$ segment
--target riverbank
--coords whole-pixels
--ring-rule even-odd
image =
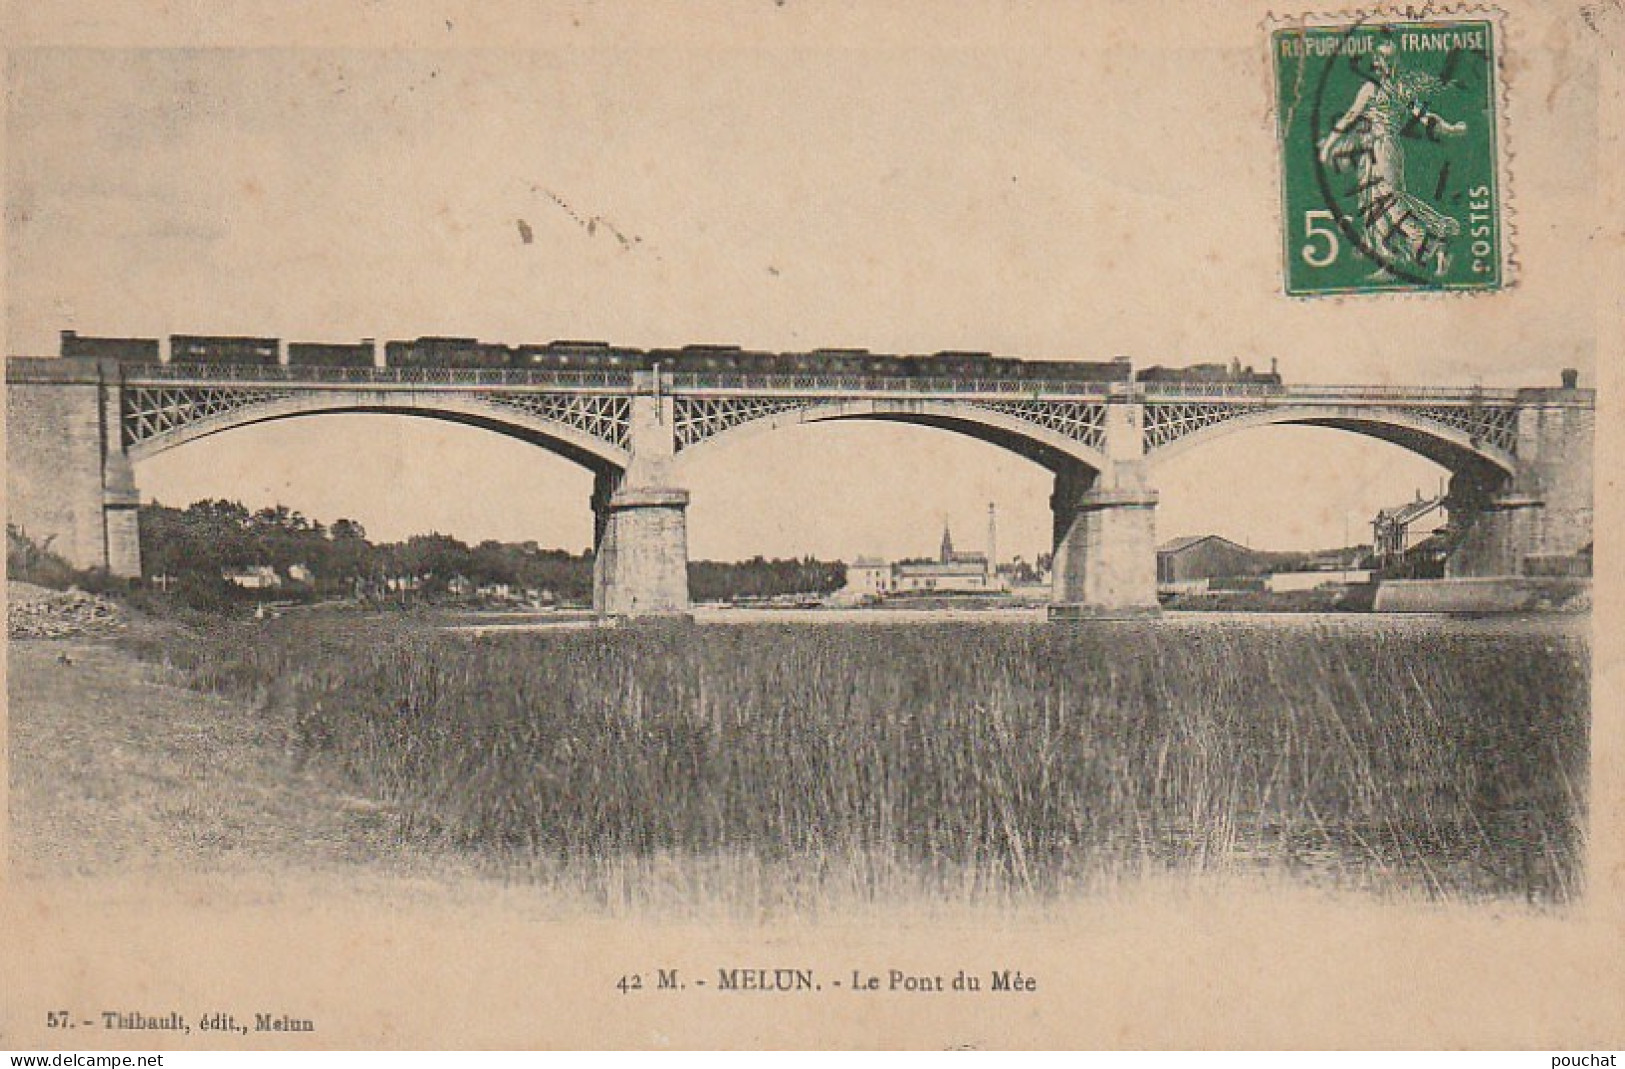
[[[95,877],[198,870],[355,874],[363,870],[406,876],[466,871],[466,864],[442,850],[402,840],[392,806],[357,792],[293,749],[282,725],[249,702],[189,690],[181,673],[139,658],[112,639],[13,640],[8,648],[7,705],[10,744],[10,862],[23,878]],[[160,640],[181,644],[191,639],[174,631]]]
[[[50,1046],[47,1010],[82,1005],[203,1014],[287,1013],[314,1022],[313,1033],[141,1035],[149,1049],[274,1046],[424,1048],[460,1041],[497,1047],[715,1044],[728,1026],[751,1028],[752,1044],[803,1044],[866,1030],[900,1044],[976,1046],[1039,1029],[1076,1046],[1225,1044],[1241,1034],[1260,1046],[1443,1044],[1552,1047],[1576,1030],[1604,1036],[1618,1029],[1615,984],[1551,985],[1550,975],[1616,976],[1612,927],[1587,923],[1583,914],[1499,898],[1490,904],[1310,887],[1277,871],[1139,870],[1067,898],[905,894],[798,900],[772,870],[722,855],[703,863],[662,854],[607,866],[596,887],[478,867],[463,853],[402,836],[398,808],[297,758],[274,706],[185,689],[179,661],[200,637],[135,619],[146,661],[116,638],[11,643],[12,867],[0,905],[0,988],[16,994],[0,1011],[0,1029],[22,1043]],[[920,976],[1019,970],[1038,984],[1029,994],[861,995],[827,985],[861,968],[887,979],[893,967]],[[693,988],[695,979],[717,984],[719,969],[758,963],[806,968],[826,990],[747,1007],[737,996]],[[1261,620],[1187,614],[1180,629],[1257,628]],[[245,653],[273,640],[272,621],[224,637]],[[76,1032],[80,1049],[128,1046],[128,1033]],[[691,984],[686,997],[653,990],[659,967]],[[1201,1001],[1213,1014],[1168,1016],[1166,1007]],[[400,632],[400,620],[339,622]],[[631,996],[616,984],[636,973],[646,990]],[[1520,1008],[1485,1021],[1484,1003]],[[246,676],[214,682],[251,693]],[[1341,617],[1352,628],[1383,622],[1373,617]],[[902,997],[925,1009],[898,1018]]]

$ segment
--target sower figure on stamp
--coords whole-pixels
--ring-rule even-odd
[[[1417,123],[1431,139],[1465,133],[1466,123],[1449,123],[1429,109],[1426,97],[1445,88],[1443,81],[1425,72],[1400,70],[1395,60],[1395,46],[1386,40],[1375,49],[1373,64],[1377,80],[1363,82],[1347,112],[1336,122],[1317,148],[1320,161],[1342,171],[1353,164],[1357,175],[1356,201],[1361,216],[1355,222],[1364,232],[1365,251],[1378,262],[1377,276],[1387,275],[1387,264],[1403,261],[1443,273],[1447,266],[1446,240],[1460,234],[1460,223],[1407,190],[1401,136],[1411,123]]]

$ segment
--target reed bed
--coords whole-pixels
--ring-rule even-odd
[[[755,625],[581,630],[469,638],[404,628],[340,630],[321,620],[282,620],[244,635],[220,634],[184,655],[196,685],[258,697],[293,751],[397,809],[402,837],[434,836],[518,870],[614,899],[655,885],[680,898],[687,888],[771,879],[781,896],[881,898],[904,889],[964,898],[1047,895],[1148,873],[1271,871],[1344,887],[1457,898],[1514,897],[1559,904],[1579,893],[1589,720],[1585,642],[1557,631],[1493,634],[1443,621],[1430,628],[1242,625],[1218,627],[948,623],[852,627]]]

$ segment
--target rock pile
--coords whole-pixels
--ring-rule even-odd
[[[104,632],[121,624],[121,614],[117,605],[103,598],[77,590],[58,591],[10,581],[7,585],[8,636],[12,639],[27,638],[56,638]]]

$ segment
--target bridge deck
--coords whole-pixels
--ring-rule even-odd
[[[1185,401],[1218,400],[1261,404],[1505,404],[1518,400],[1519,390],[1421,386],[1299,385],[1211,382],[1089,382],[1057,380],[888,377],[882,376],[705,372],[661,375],[655,389],[675,395],[779,395],[842,398],[913,396],[965,399],[984,397],[1099,401],[1111,398]],[[420,389],[607,393],[628,393],[640,389],[639,375],[629,371],[572,371],[493,368],[337,368],[229,365],[126,365],[121,369],[126,386],[206,386],[271,383],[303,389]]]

